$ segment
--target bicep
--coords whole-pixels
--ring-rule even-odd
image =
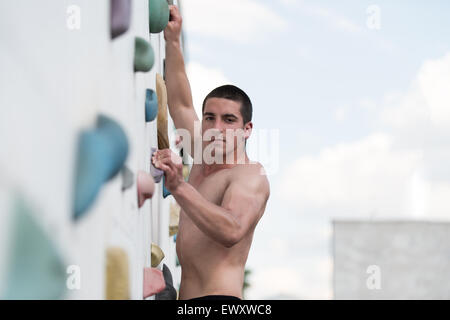
[[[247,234],[258,222],[262,211],[266,203],[266,201],[263,190],[254,186],[250,183],[246,183],[245,181],[241,181],[241,183],[232,183],[225,192],[221,206],[229,212],[235,219],[239,226],[239,238],[241,238]]]

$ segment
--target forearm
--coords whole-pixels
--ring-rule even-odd
[[[238,232],[239,225],[235,219],[227,210],[208,201],[193,187],[189,183],[184,182],[172,193],[178,203],[184,211],[201,231],[214,240],[227,247],[231,247],[235,242],[236,235]]]
[[[181,46],[179,41],[168,41],[166,44],[166,48],[165,77],[168,96],[168,104],[171,115],[175,112],[177,108],[186,107],[191,107],[193,106],[191,90],[188,79],[186,74],[184,61],[182,53]]]

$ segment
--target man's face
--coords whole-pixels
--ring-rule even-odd
[[[203,113],[202,124],[202,130],[203,142],[203,151],[206,147],[214,151],[209,153],[215,156],[224,157],[228,154],[234,153],[237,150],[243,149],[245,142],[244,134],[245,136],[243,119],[240,111],[241,103],[222,98],[209,98],[206,102]]]

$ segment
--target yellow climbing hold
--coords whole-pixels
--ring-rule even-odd
[[[166,149],[170,147],[168,136],[168,121],[167,98],[167,91],[164,79],[161,75],[157,73],[156,76],[156,89],[158,101],[157,129],[158,149]]]
[[[165,257],[164,253],[161,248],[157,245],[153,243],[151,245],[151,267],[155,268],[156,267],[157,267],[164,258]]]
[[[106,300],[127,300],[130,298],[129,291],[129,284],[128,261],[127,255],[125,251],[121,248],[117,247],[112,247],[107,249],[106,258]]]
[[[180,207],[177,203],[171,203],[170,206],[169,228],[169,236],[172,236],[178,233],[179,221],[179,217],[181,208]]]
[[[183,165],[183,177],[185,181],[188,181],[189,176],[190,172],[190,170],[189,165]]]

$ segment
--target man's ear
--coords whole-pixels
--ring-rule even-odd
[[[246,140],[249,138],[252,132],[253,124],[250,120],[249,122],[244,125],[244,136]]]

